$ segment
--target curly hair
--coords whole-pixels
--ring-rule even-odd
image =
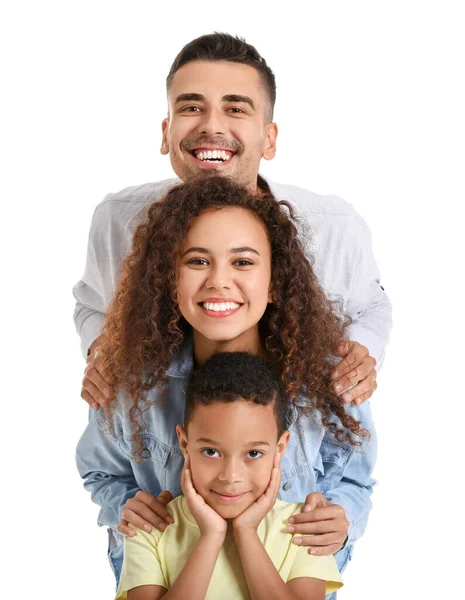
[[[191,222],[203,212],[228,207],[239,207],[251,212],[265,227],[271,247],[271,271],[273,302],[269,304],[259,324],[261,335],[271,360],[277,365],[285,392],[290,402],[296,403],[305,411],[320,410],[322,425],[333,432],[339,441],[357,445],[367,434],[358,421],[347,413],[343,403],[333,391],[329,372],[336,362],[335,350],[346,337],[345,332],[350,320],[343,320],[337,307],[325,295],[306,255],[303,240],[305,236],[299,235],[298,221],[288,201],[278,201],[267,191],[262,196],[254,195],[225,177],[213,177],[207,180],[195,180],[172,187],[162,200],[154,202],[149,208],[146,220],[138,226],[134,234],[132,252],[123,263],[122,272],[104,323],[102,345],[103,367],[115,392],[124,391],[132,403],[129,413],[136,448],[141,447],[140,433],[142,414],[149,406],[146,392],[157,385],[160,389],[167,380],[166,370],[191,327],[181,315],[177,299],[177,261]],[[306,399],[304,408],[302,402],[301,393]],[[111,407],[104,412],[109,418]]]
[[[264,406],[272,403],[278,430],[278,437],[285,431],[288,402],[279,375],[270,362],[246,352],[221,352],[213,355],[199,368],[191,373],[186,391],[186,399],[184,419],[185,425],[189,422],[197,404],[209,405],[215,402],[232,402],[243,400]]]

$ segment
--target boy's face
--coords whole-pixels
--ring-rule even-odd
[[[278,432],[273,404],[263,406],[247,401],[240,400],[233,402],[216,402],[210,405],[197,404],[192,414],[186,430],[178,424],[177,431],[183,455],[189,454],[191,473],[195,489],[214,510],[225,519],[233,519],[244,511],[264,493],[269,483],[276,451],[284,454],[289,438],[289,431],[284,432],[278,441]]]

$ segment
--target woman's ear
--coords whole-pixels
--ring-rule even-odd
[[[277,453],[278,451],[281,457],[285,454],[285,453],[290,437],[290,432],[291,431],[287,430],[283,432],[278,441],[277,448]]]
[[[176,427],[176,431],[178,438],[181,451],[185,459],[188,454],[188,450],[187,449],[188,443],[187,434],[183,426],[178,424]]]

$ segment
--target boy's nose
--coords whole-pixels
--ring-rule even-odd
[[[218,476],[219,480],[224,483],[233,484],[242,482],[244,477],[243,475],[242,462],[237,459],[231,459],[225,462],[224,467]]]

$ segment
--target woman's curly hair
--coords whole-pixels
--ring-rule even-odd
[[[284,388],[291,402],[295,402],[302,393],[307,399],[305,411],[319,409],[323,426],[333,431],[338,440],[360,445],[356,438],[366,437],[367,433],[354,418],[346,413],[343,402],[333,393],[330,372],[336,361],[335,351],[344,338],[349,319],[343,321],[338,310],[321,289],[306,253],[293,209],[287,201],[278,201],[269,193],[259,196],[253,195],[227,178],[214,177],[180,184],[169,190],[164,198],[150,206],[146,220],[135,231],[131,253],[123,263],[121,276],[105,320],[101,347],[104,369],[115,392],[124,391],[131,400],[130,419],[134,430],[133,437],[137,449],[142,448],[139,434],[142,414],[147,408],[147,391],[167,382],[166,370],[191,327],[181,315],[177,300],[177,261],[191,221],[203,212],[228,207],[239,207],[249,211],[259,219],[265,227],[271,247],[273,303],[269,304],[260,322],[260,331],[271,358],[278,366]]]

